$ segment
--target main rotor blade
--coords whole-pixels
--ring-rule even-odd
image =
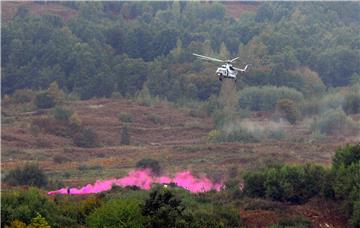
[[[245,72],[246,72],[247,69],[250,64],[247,64],[243,69],[234,67],[233,68],[238,71]]]
[[[225,61],[218,59],[214,58],[201,55],[193,53],[194,56],[196,56],[201,59],[213,61],[221,62],[225,62]]]
[[[228,61],[231,62],[232,62],[238,59],[240,57],[237,57],[231,60]]]

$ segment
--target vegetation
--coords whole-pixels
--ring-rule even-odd
[[[243,62],[253,63],[252,70],[244,79],[250,86],[260,86],[269,85],[290,87],[298,90],[307,96],[321,93],[324,89],[323,81],[326,86],[341,86],[348,85],[351,79],[360,74],[359,65],[354,60],[360,58],[358,42],[359,35],[358,17],[359,5],[353,1],[345,4],[316,2],[300,3],[265,2],[258,4],[256,12],[244,13],[238,21],[226,15],[223,3],[213,3],[187,2],[181,3],[120,2],[82,3],[60,3],[76,11],[76,15],[67,20],[57,15],[49,14],[38,16],[30,13],[26,6],[20,7],[15,17],[2,25],[2,63],[3,67],[2,94],[11,94],[18,89],[47,89],[54,81],[63,91],[78,93],[83,100],[93,97],[110,97],[114,91],[124,96],[132,96],[142,89],[146,82],[150,95],[163,97],[170,101],[174,101],[185,98],[204,100],[219,92],[219,83],[202,76],[210,72],[205,62],[195,61],[190,54],[194,52],[226,58],[239,55]]]
[[[349,218],[349,224],[355,228],[360,221],[358,214],[358,208],[360,192],[360,168],[360,145],[348,145],[337,150],[333,160],[333,165],[329,171],[319,166],[314,165],[296,166],[285,165],[270,167],[258,172],[248,172],[244,174],[245,188],[244,193],[251,197],[264,197],[279,201],[288,201],[294,203],[303,203],[315,196],[323,196],[327,198],[335,199],[341,201],[343,213]]]
[[[145,169],[150,169],[154,174],[158,175],[160,174],[162,169],[160,164],[159,161],[149,158],[144,158],[136,163],[136,167],[138,168]]]
[[[89,128],[84,128],[74,135],[73,140],[74,144],[80,147],[91,148],[91,147],[95,147],[98,145],[96,133]]]
[[[17,167],[16,169],[9,171],[9,172],[4,178],[4,182],[8,183],[8,184],[16,186],[17,185],[27,185],[41,187],[46,186],[48,182],[43,170],[37,165],[35,164],[27,164],[23,167]]]
[[[348,117],[342,109],[336,109],[334,110],[330,110],[326,112],[317,119],[316,118],[311,127],[313,131],[318,131],[325,134],[329,135],[344,134],[348,134],[353,132],[360,128],[359,127],[356,122],[355,122],[350,118],[352,117]]]
[[[299,102],[303,99],[303,95],[299,92],[294,89],[283,87],[263,86],[265,87],[248,87],[242,90],[239,95],[239,108],[249,109],[253,111],[271,111],[275,109],[276,105],[280,100],[284,99],[288,99],[294,102]]]
[[[1,27],[2,66],[1,73],[2,116],[4,151],[4,187],[1,191],[1,227],[233,227],[248,226],[240,217],[241,210],[256,209],[270,210],[279,215],[293,204],[305,204],[313,198],[330,203],[347,218],[349,227],[358,227],[360,223],[360,182],[359,145],[349,145],[337,150],[331,167],[310,164],[300,165],[309,160],[328,162],[329,149],[340,142],[357,142],[359,129],[360,97],[360,65],[356,60],[360,59],[360,4],[356,2],[242,2],[239,19],[231,16],[236,9],[230,9],[234,3],[210,2],[122,2],[32,2],[28,4],[16,4],[17,11],[12,19],[4,16]],[[149,191],[132,188],[115,187],[109,192],[84,196],[65,195],[45,196],[45,190],[57,188],[59,178],[65,178],[69,186],[81,179],[107,178],[129,170],[128,164],[142,158],[135,167],[151,169],[154,175],[161,175],[162,165],[172,171],[189,168],[196,172],[206,172],[216,181],[223,180],[226,187],[219,192],[192,194],[171,184],[167,186],[155,186]],[[236,83],[226,80],[220,83],[213,77],[216,66],[194,58],[193,52],[224,59],[239,56],[240,64],[251,63],[250,71],[242,75]],[[102,106],[94,111],[113,112],[104,119],[104,128],[100,128],[97,120],[91,122],[92,115],[87,115],[89,104],[104,102]],[[286,226],[309,227],[310,221],[300,218],[279,218],[271,227]],[[19,160],[31,160],[35,158],[43,164],[57,163],[45,171],[33,164],[20,165]],[[221,174],[230,164],[242,167],[224,178]],[[19,185],[31,185],[42,189],[15,186]],[[138,110],[132,109],[134,103],[142,105]],[[109,107],[113,102],[124,107]],[[323,145],[319,136],[328,138]],[[87,149],[104,145],[101,150]],[[182,110],[173,115],[172,108]],[[140,121],[129,130],[129,124]],[[115,100],[92,99],[106,97]],[[203,137],[208,131],[208,143]],[[8,171],[15,163],[18,168]],[[112,131],[121,126],[121,132]],[[57,8],[48,12],[47,7]]]
[[[122,129],[121,138],[121,142],[120,140],[121,145],[129,145],[130,143],[130,135],[128,131],[128,126],[125,125]]]

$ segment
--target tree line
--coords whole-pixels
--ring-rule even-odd
[[[192,51],[221,58],[240,56],[241,62],[253,63],[253,69],[244,79],[244,84],[253,86],[266,85],[286,86],[301,90],[306,86],[304,79],[310,74],[315,75],[313,80],[320,80],[327,86],[343,86],[360,77],[360,45],[359,3],[259,3],[256,12],[246,12],[237,20],[225,14],[225,5],[218,3],[168,2],[146,3],[142,2],[66,2],[59,3],[76,10],[78,14],[67,21],[57,15],[47,14],[40,16],[31,14],[23,5],[12,20],[2,25],[2,95],[13,93],[17,89],[29,88],[34,89],[45,89],[55,80],[65,92],[79,94],[82,99],[94,97],[110,97],[113,92],[118,92],[125,96],[133,96],[146,85],[153,96],[159,96],[172,101],[183,99],[205,100],[220,90],[218,82],[213,77],[215,66],[196,60],[191,56]],[[266,75],[265,79],[257,76]]]

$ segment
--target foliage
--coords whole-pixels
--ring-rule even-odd
[[[303,95],[299,92],[294,89],[284,87],[264,86],[262,87],[248,87],[239,92],[239,107],[242,108],[249,109],[253,111],[273,111],[276,106],[277,102],[283,99],[287,99],[291,100],[295,102],[299,102],[303,99]]]
[[[161,122],[161,117],[159,115],[153,114],[149,114],[148,116],[147,114],[147,119],[153,123],[156,124],[160,124]]]
[[[55,204],[46,197],[41,194],[37,189],[31,188],[27,190],[18,190],[7,192],[2,193],[2,201],[1,224],[2,228],[6,224],[8,224],[16,219],[29,225],[37,215],[37,213],[41,214],[48,222],[49,224],[54,226],[59,223],[58,216],[58,210]]]
[[[49,95],[53,98],[56,104],[61,104],[63,103],[65,99],[65,95],[63,91],[59,89],[57,82],[52,82],[49,86],[48,91]]]
[[[96,133],[92,130],[89,128],[83,128],[73,136],[73,141],[75,145],[80,147],[89,148],[96,147],[98,144],[98,137]]]
[[[352,87],[348,94],[345,96],[344,101],[343,107],[344,111],[348,114],[355,114],[360,113],[360,84]]]
[[[31,223],[26,227],[31,228],[51,228],[51,227],[43,216],[40,215],[42,214],[37,213],[36,217],[34,217],[31,221]]]
[[[130,135],[128,131],[128,126],[125,125],[122,129],[121,138],[121,142],[120,140],[121,145],[129,145],[130,143]]]
[[[70,159],[60,154],[57,154],[59,155],[55,155],[53,158],[53,161],[56,163],[60,164],[70,161]]]
[[[86,219],[86,223],[88,227],[138,227],[136,228],[144,227],[143,224],[145,220],[141,213],[141,210],[139,206],[140,202],[137,198],[129,198],[127,199],[118,199],[110,200],[97,209]]]
[[[342,109],[337,109],[333,110],[329,110],[323,114],[317,119],[316,118],[311,126],[312,131],[318,131],[325,134],[330,135],[344,134],[348,134],[356,131],[359,127],[351,118],[346,115]]]
[[[162,187],[160,187],[150,192],[149,197],[141,207],[141,214],[146,217],[145,227],[175,227],[186,224],[186,219],[183,214],[185,209],[181,204],[181,200],[176,197],[171,191]]]
[[[35,104],[37,108],[46,109],[51,108],[55,106],[55,102],[52,96],[47,92],[43,92],[39,94],[35,97]]]
[[[11,98],[12,98],[11,100],[15,103],[25,103],[30,102],[34,99],[35,95],[35,92],[29,89],[20,89],[15,91]]]
[[[284,99],[283,100],[279,100],[276,106],[278,111],[285,116],[286,119],[288,120],[290,124],[294,124],[297,122],[300,117],[300,113],[296,105],[292,100]]]
[[[133,120],[132,115],[128,113],[121,112],[118,117],[121,122],[127,123],[131,123]]]
[[[160,164],[159,161],[149,158],[145,158],[143,159],[142,159],[136,163],[136,167],[138,168],[145,169],[151,169],[151,170],[154,174],[158,175],[160,174],[162,169]]]
[[[227,57],[239,54],[243,62],[253,63],[254,72],[265,77],[252,77],[256,73],[244,76],[251,86],[270,85],[291,87],[301,91],[305,96],[318,95],[324,88],[322,81],[328,86],[341,86],[348,85],[351,79],[360,74],[359,65],[354,60],[359,59],[359,34],[358,17],[359,5],[353,1],[345,4],[313,2],[301,3],[267,2],[259,4],[255,12],[247,12],[241,15],[241,20],[235,20],[225,13],[226,5],[221,3],[207,4],[196,2],[167,2],[163,3],[135,2],[94,2],[78,3],[60,3],[75,12],[72,17],[64,19],[58,15],[48,14],[37,15],[29,12],[29,6],[21,6],[13,19],[5,22],[2,28],[2,66],[2,95],[11,94],[18,89],[47,89],[51,83],[49,91],[57,103],[61,100],[53,91],[64,91],[79,94],[82,99],[94,97],[110,97],[113,92],[118,92],[125,96],[134,96],[146,82],[151,96],[159,96],[170,101],[186,98],[204,100],[219,92],[219,83],[203,76],[213,74],[213,69],[209,70],[206,64],[191,58],[191,53],[196,52],[217,57]]]
[[[360,161],[360,144],[355,144],[357,145],[347,145],[341,148],[337,149],[334,157],[333,158],[332,164],[334,169],[340,168],[342,165],[346,167],[350,166],[352,164]]]
[[[273,200],[282,201],[288,201],[294,203],[303,203],[312,197],[320,194],[324,181],[325,172],[321,167],[313,165],[299,166],[294,166],[285,165],[281,166],[269,167],[261,173],[246,173],[244,177],[245,185],[245,193],[250,196],[264,197],[265,196]]]
[[[55,119],[56,120],[61,121],[68,122],[73,114],[74,113],[70,110],[60,106],[56,106],[53,110],[53,115]]]
[[[17,167],[16,169],[9,171],[9,173],[5,176],[4,181],[5,182],[11,185],[26,185],[42,187],[47,185],[47,178],[44,172],[38,165],[28,163],[30,164],[26,164],[22,167]]]

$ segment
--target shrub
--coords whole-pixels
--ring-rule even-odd
[[[53,96],[52,98],[48,92],[43,92],[39,94],[38,94],[35,99],[35,104],[37,108],[45,109],[54,107],[55,106],[55,102],[53,98]]]
[[[82,128],[78,133],[74,134],[73,139],[73,141],[76,146],[88,148],[95,147],[98,145],[97,140],[97,134],[89,128]]]
[[[359,162],[360,160],[360,144],[355,144],[357,145],[347,145],[341,148],[337,149],[336,153],[332,161],[333,168],[337,169],[338,168],[343,165],[343,166],[347,167],[354,163]]]
[[[46,186],[48,182],[45,174],[43,170],[39,168],[39,166],[35,164],[27,164],[23,167],[17,167],[16,169],[12,170],[5,176],[4,181],[5,182],[11,185],[27,185],[41,187]]]
[[[321,193],[325,180],[325,172],[323,168],[314,165],[298,166],[283,165],[281,166],[269,167],[262,172],[254,173],[246,173],[244,177],[245,185],[244,191],[248,196],[255,197],[263,197],[265,196],[273,200],[280,201],[288,201],[294,203],[303,203],[312,197]]]
[[[60,163],[58,164],[64,163],[69,161],[71,160],[66,157],[62,155],[56,155],[53,157],[53,161],[56,163]]]
[[[301,93],[294,89],[286,87],[265,86],[261,87],[248,87],[239,92],[239,108],[249,109],[253,111],[273,111],[278,101],[282,99],[287,99],[291,100],[295,102],[299,102],[303,100],[303,96]]]
[[[159,124],[161,123],[161,119],[159,115],[153,114],[149,114],[148,116],[147,114],[147,119],[153,123],[155,124]]]
[[[129,145],[130,143],[130,136],[128,131],[128,127],[126,126],[124,126],[122,130],[121,139],[121,145]]]
[[[51,228],[51,227],[48,223],[46,219],[42,216],[40,215],[42,214],[37,213],[37,216],[32,219],[30,224],[26,227],[31,228]]]
[[[149,194],[149,198],[146,200],[144,205],[141,205],[141,214],[146,217],[146,222],[145,227],[178,227],[178,225],[183,219],[183,212],[185,209],[181,204],[181,200],[176,197],[170,190],[165,188],[159,187],[154,190]]]
[[[70,110],[60,106],[56,106],[53,111],[53,115],[55,119],[56,120],[68,122],[69,121],[71,116],[72,116],[73,112]]]
[[[129,198],[127,199],[119,199],[111,200],[107,202],[97,209],[86,219],[86,223],[88,227],[142,227],[145,220],[141,213],[141,210],[139,206],[140,203],[138,199]]]
[[[260,172],[256,173],[254,172],[246,172],[244,176],[244,180],[245,186],[244,193],[249,196],[252,197],[264,197],[265,195],[265,189],[266,191],[265,184],[266,176],[265,174]]]
[[[344,101],[343,107],[344,111],[348,114],[355,114],[360,113],[360,83],[359,85],[355,85],[347,95],[345,96]]]
[[[20,90],[16,90],[12,96],[12,99],[14,103],[25,103],[30,102],[34,99],[35,95],[35,92],[29,89],[22,89]]]
[[[56,81],[55,81],[50,84],[48,89],[48,93],[53,99],[56,104],[60,104],[64,102],[65,96],[64,92],[61,90],[60,90],[58,85]]]
[[[118,117],[121,122],[129,123],[133,122],[133,118],[132,118],[131,114],[126,113],[122,112],[120,112]]]
[[[29,224],[37,217],[37,213],[41,214],[48,222],[51,226],[60,227],[58,223],[61,216],[59,216],[59,212],[53,201],[48,199],[48,197],[44,196],[37,189],[31,188],[27,190],[14,190],[10,191],[2,192],[1,199],[1,227],[4,227],[5,224],[10,224],[11,221],[18,220],[27,224]]]
[[[161,171],[161,167],[159,162],[156,160],[150,158],[146,158],[137,162],[136,165],[137,168],[146,169],[150,169],[154,174],[159,175]]]
[[[352,119],[345,114],[343,110],[339,109],[334,109],[336,110],[330,110],[326,112],[313,122],[311,128],[313,132],[318,131],[327,135],[332,135],[341,134],[352,133],[356,131],[359,127]]]
[[[299,111],[294,102],[294,101],[287,99],[281,99],[283,100],[279,100],[276,106],[276,109],[288,120],[290,124],[295,124],[300,117],[300,115]]]

